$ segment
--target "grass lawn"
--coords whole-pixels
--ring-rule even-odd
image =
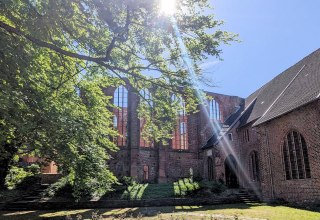
[[[158,219],[190,219],[194,220],[207,219],[217,220],[236,219],[246,219],[250,220],[255,219],[284,220],[320,220],[320,214],[319,212],[281,206],[271,206],[264,204],[229,204],[227,205],[205,206],[193,206],[159,207],[132,208],[120,209],[103,209],[97,210],[98,214],[102,215],[102,219],[141,219],[145,220]],[[0,212],[0,220],[41,220],[45,219],[56,220],[66,219],[65,216],[70,215],[74,220],[78,214],[82,215],[84,219],[91,219],[91,215],[95,211],[87,208],[82,210],[62,211],[34,211],[12,212]]]

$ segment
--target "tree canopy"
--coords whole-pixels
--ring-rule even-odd
[[[159,0],[1,0],[0,5],[0,139],[1,163],[6,164],[10,163],[10,155],[27,151],[53,160],[62,165],[63,172],[70,175],[74,184],[79,191],[92,194],[105,192],[115,180],[105,163],[111,151],[115,151],[116,147],[111,140],[116,133],[112,128],[112,111],[107,110],[113,107],[108,97],[103,94],[101,88],[123,84],[129,82],[137,93],[144,88],[153,88],[152,105],[141,101],[140,116],[144,116],[148,128],[144,134],[147,138],[151,136],[157,141],[169,139],[174,125],[178,103],[171,103],[171,94],[180,93],[186,100],[188,111],[195,111],[199,101],[192,85],[188,69],[182,61],[185,52],[177,45],[177,40],[182,40],[186,46],[187,51],[198,79],[202,79],[202,72],[199,64],[211,56],[220,57],[220,45],[234,40],[236,36],[218,28],[224,23],[205,11],[209,8],[207,0],[177,0],[177,10],[174,16],[180,32],[180,39],[175,35],[170,17],[159,14]]]

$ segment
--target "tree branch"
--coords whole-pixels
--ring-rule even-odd
[[[79,59],[84,60],[95,62],[107,61],[107,58],[105,57],[100,57],[102,58],[96,57],[98,58],[85,55],[78,54],[70,51],[65,50],[51,43],[46,42],[32,36],[24,33],[19,29],[11,26],[1,21],[0,22],[0,27],[6,30],[7,32],[21,36],[38,45],[38,46],[50,49],[64,55],[75,58]]]

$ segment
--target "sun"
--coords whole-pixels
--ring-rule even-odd
[[[176,1],[174,0],[160,0],[160,13],[169,16],[174,14],[176,10]]]

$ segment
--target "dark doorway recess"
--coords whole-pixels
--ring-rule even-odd
[[[213,159],[210,157],[209,156],[207,161],[208,167],[208,180],[210,181],[214,180],[214,168]]]
[[[226,159],[224,164],[225,166],[225,170],[226,186],[230,188],[239,188],[238,178],[236,174],[237,172],[237,163],[235,159],[232,155],[229,155]]]

